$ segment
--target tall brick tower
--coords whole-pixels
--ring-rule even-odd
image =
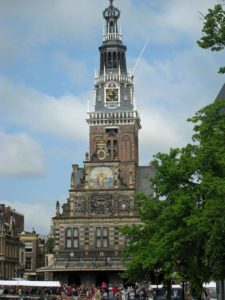
[[[136,176],[138,163],[138,132],[141,127],[138,113],[134,107],[134,95],[133,76],[127,72],[126,61],[126,46],[123,45],[121,33],[118,32],[118,20],[120,16],[120,11],[112,5],[112,1],[110,1],[110,6],[104,10],[103,15],[105,19],[105,31],[103,37],[103,44],[99,47],[100,55],[100,71],[95,80],[95,89],[96,93],[95,102],[95,112],[89,113],[88,123],[90,128],[90,160],[91,166],[95,163],[99,163],[106,173],[110,172],[112,179],[107,185],[116,188],[124,188],[135,189]]]
[[[119,234],[118,227],[131,224],[135,224],[140,222],[134,200],[135,194],[139,192],[151,193],[149,179],[153,172],[151,166],[141,167],[138,162],[138,132],[141,127],[139,115],[135,108],[134,99],[133,75],[128,73],[126,65],[126,47],[123,43],[121,34],[118,29],[118,20],[121,12],[113,5],[113,0],[110,0],[109,6],[104,11],[105,26],[102,44],[99,48],[100,56],[100,66],[99,71],[95,78],[95,106],[93,112],[88,112],[89,138],[89,151],[86,156],[82,169],[77,165],[73,165],[70,185],[69,196],[61,211],[59,202],[56,206],[56,215],[53,219],[53,228],[55,244],[54,248],[55,256],[50,265],[42,269],[48,279],[56,279],[66,283],[80,285],[99,285],[103,282],[114,284],[123,283],[119,275],[124,269],[121,259],[121,253],[127,238]]]

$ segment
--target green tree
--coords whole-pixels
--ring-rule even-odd
[[[224,268],[222,267],[225,261],[224,249],[225,243],[225,218],[223,213],[225,206],[225,125],[225,99],[218,99],[212,104],[199,111],[191,121],[196,124],[194,129],[195,131],[194,139],[200,144],[199,151],[202,162],[202,178],[201,189],[206,199],[204,207],[203,217],[199,222],[199,226],[203,226],[203,223],[209,226],[206,236],[205,252],[205,263],[212,272],[212,279],[224,281],[225,275]],[[224,294],[223,283],[222,286],[222,299],[224,299]]]
[[[131,235],[131,241],[125,248],[125,259],[127,266],[127,277],[135,273],[135,268],[148,274],[152,274],[156,268],[160,268],[164,281],[170,279],[175,272],[180,279],[189,282],[193,294],[200,300],[202,291],[202,284],[213,279],[223,279],[225,275],[223,266],[225,262],[224,248],[225,244],[225,218],[224,214],[225,202],[225,100],[223,99],[203,108],[192,118],[188,120],[194,124],[193,144],[189,144],[183,148],[171,149],[169,154],[157,153],[153,162],[156,174],[152,181],[157,197],[148,197],[144,195],[138,195],[136,200],[138,204],[141,218],[143,224],[137,227],[123,229],[123,233]],[[132,260],[127,259],[132,256]]]
[[[53,253],[54,245],[54,238],[52,237],[48,237],[48,238],[45,243],[44,248],[44,252],[47,253]]]
[[[202,48],[208,48],[212,50],[213,51],[220,51],[224,49],[225,43],[225,11],[222,6],[221,4],[216,4],[213,9],[208,9],[208,12],[204,17],[203,29],[202,30],[203,36],[197,41],[198,45]],[[225,73],[225,67],[221,67],[219,70],[219,73]]]

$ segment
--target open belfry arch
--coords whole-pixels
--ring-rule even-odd
[[[118,28],[118,20],[120,16],[120,10],[114,6],[113,0],[110,0],[109,5],[102,13],[105,20],[105,25],[102,44],[99,48],[100,56],[100,65],[98,74],[96,74],[94,86],[95,92],[95,102],[94,111],[88,113],[87,122],[89,126],[89,151],[86,155],[83,167],[73,164],[72,169],[69,196],[67,200],[63,205],[61,210],[58,202],[56,208],[56,214],[53,218],[54,250],[54,258],[51,264],[39,270],[50,280],[59,280],[63,283],[81,285],[93,285],[100,284],[103,279],[106,283],[117,284],[124,283],[119,275],[124,269],[121,258],[121,253],[127,239],[119,233],[118,227],[131,224],[136,224],[140,222],[134,199],[135,194],[142,192],[151,193],[149,178],[154,174],[152,166],[139,166],[138,155],[138,133],[141,128],[140,119],[134,103],[134,92],[133,75],[127,71],[126,56],[126,47],[123,43],[121,33]]]

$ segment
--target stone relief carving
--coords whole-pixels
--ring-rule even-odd
[[[118,201],[118,210],[129,210],[130,208],[130,196],[126,195],[121,195]]]
[[[114,211],[113,204],[113,196],[111,195],[92,195],[90,201],[90,211],[91,215],[93,213],[99,215],[99,214],[108,215],[112,215]]]
[[[83,212],[81,213],[85,212],[86,208],[85,210],[85,198],[81,196],[79,196],[75,198],[75,212],[79,212],[77,213]]]
[[[75,209],[75,213],[88,213],[94,215],[112,215],[120,211],[129,211],[132,209],[132,205],[131,200],[129,195],[121,195],[117,198],[118,197],[114,198],[113,195],[105,194],[93,194],[88,200],[83,196],[78,196],[74,199]]]

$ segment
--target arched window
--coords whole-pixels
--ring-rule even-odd
[[[113,68],[116,68],[117,66],[117,53],[115,52],[113,52]]]
[[[107,65],[107,53],[104,53],[104,63],[103,61],[104,66],[103,67]]]
[[[130,137],[126,135],[126,136],[123,137],[122,140],[121,158],[123,160],[130,160],[131,158],[131,142]]]
[[[112,53],[110,52],[108,52],[108,68],[112,68]]]
[[[119,157],[118,156],[118,142],[119,141],[115,140],[113,142],[113,158]]]
[[[114,22],[110,22],[110,33],[114,33]]]
[[[104,64],[104,55],[102,52],[100,62],[100,69],[103,70]]]
[[[110,157],[111,155],[111,140],[108,140],[107,143],[107,150]]]
[[[126,54],[122,53],[121,61],[121,65],[124,70],[126,68],[125,63],[125,55]]]

